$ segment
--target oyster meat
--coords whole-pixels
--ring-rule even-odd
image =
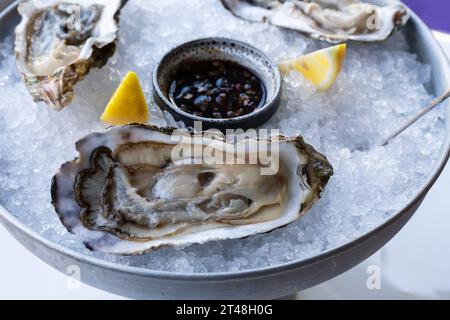
[[[88,248],[92,250],[116,254],[140,254],[163,246],[180,246],[217,240],[241,238],[255,234],[267,232],[290,223],[302,216],[319,198],[332,174],[332,168],[327,159],[298,137],[288,138],[281,136],[263,139],[246,138],[236,142],[229,142],[218,134],[206,133],[191,133],[140,125],[109,128],[105,133],[93,133],[78,142],[77,147],[81,157],[63,165],[53,179],[52,188],[52,202],[62,222],[68,230],[80,236]],[[261,154],[271,155],[264,159]]]
[[[43,101],[54,109],[59,110],[68,105],[74,97],[74,86],[78,81],[82,80],[92,67],[103,67],[107,61],[114,53],[118,30],[118,18],[120,9],[127,1],[115,0],[46,0],[29,0],[19,4],[19,12],[22,17],[21,23],[17,26],[15,48],[18,68],[32,97],[36,102]]]
[[[234,15],[246,20],[256,22],[267,22],[274,25],[299,31],[318,39],[334,43],[350,40],[369,42],[382,41],[386,39],[397,29],[405,24],[409,17],[407,10],[402,4],[396,4],[380,6],[358,0],[239,0],[220,0]]]

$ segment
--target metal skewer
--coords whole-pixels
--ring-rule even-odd
[[[121,9],[127,4],[129,0],[121,0]]]
[[[385,146],[386,145],[393,139],[399,135],[404,131],[429,112],[450,97],[450,89],[448,89],[445,93],[431,101],[430,105],[424,109],[419,112],[415,117],[410,120],[384,140],[381,146]]]

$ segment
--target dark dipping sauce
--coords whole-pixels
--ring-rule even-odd
[[[171,100],[177,107],[186,112],[201,117],[223,119],[233,118],[249,114],[264,105],[266,100],[266,91],[260,79],[250,70],[234,62],[222,60],[214,60],[198,61],[190,60],[183,63],[183,66],[174,74],[169,91],[169,96]]]

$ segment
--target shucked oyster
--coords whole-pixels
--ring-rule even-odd
[[[103,133],[94,133],[79,141],[77,147],[81,157],[63,165],[52,181],[52,202],[63,224],[72,232],[80,236],[91,250],[117,254],[137,254],[165,246],[180,246],[211,241],[246,237],[254,234],[267,232],[290,223],[302,216],[318,200],[332,173],[332,168],[326,158],[317,152],[300,137],[290,138],[276,136],[270,139],[259,139],[247,138],[233,143],[227,142],[220,136],[209,133],[190,134],[185,131],[176,131],[138,125],[111,128]]]
[[[115,0],[29,0],[19,4],[19,12],[22,17],[22,22],[16,27],[16,39],[15,48],[18,68],[22,75],[30,93],[35,101],[43,101],[56,110],[60,110],[71,102],[74,96],[74,86],[78,81],[82,80],[92,67],[103,67],[109,58],[114,53],[118,30],[118,16],[121,6],[127,1]]]
[[[255,22],[268,22],[273,25],[296,30],[308,34],[312,37],[331,42],[339,42],[350,40],[369,42],[382,41],[386,39],[398,28],[404,25],[407,21],[409,16],[405,7],[399,4],[380,6],[357,0],[233,0],[222,0],[225,6],[234,14],[243,19]]]

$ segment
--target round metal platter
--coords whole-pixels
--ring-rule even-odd
[[[81,269],[81,281],[98,288],[132,298],[181,299],[267,299],[285,296],[310,287],[330,279],[348,270],[364,260],[381,248],[403,227],[415,212],[441,173],[450,155],[450,133],[441,155],[432,173],[416,196],[410,200],[409,204],[380,226],[361,237],[340,247],[325,252],[305,260],[294,261],[276,266],[238,272],[191,274],[157,271],[122,265],[87,256],[46,240],[0,206],[0,220],[9,232],[29,250],[35,255],[53,267],[64,273],[70,265],[78,265]],[[419,56],[420,60],[430,65],[432,69],[431,93],[438,95],[450,86],[450,71],[447,59],[428,28],[414,13],[404,29],[411,45],[411,50]],[[10,35],[19,21],[17,10],[17,1],[4,0],[0,5],[0,40]],[[447,127],[450,122],[450,111],[447,116]],[[450,103],[447,103],[446,108],[450,110]]]

